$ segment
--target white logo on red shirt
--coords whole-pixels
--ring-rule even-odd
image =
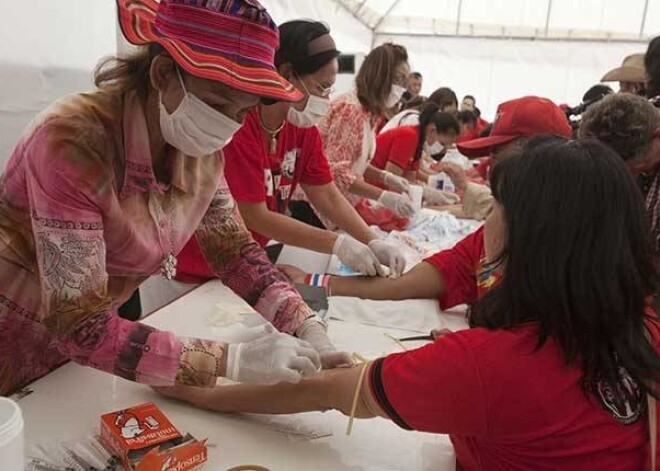
[[[272,173],[270,169],[264,169],[264,178],[266,194],[269,198],[270,197],[274,196],[275,191],[275,187]]]
[[[290,185],[283,185],[283,186],[279,188],[280,193],[280,197],[282,200],[286,200],[290,198],[291,194],[292,185],[288,184]]]
[[[604,408],[619,422],[626,425],[634,423],[638,420],[643,411],[645,402],[642,396],[641,390],[639,386],[624,367],[619,367],[620,381],[624,388],[619,387],[620,391],[615,391],[615,387],[603,380],[599,380],[596,385],[596,391]]]
[[[297,158],[298,156],[299,149],[294,149],[285,153],[284,158],[282,164],[282,175],[286,178],[291,179],[294,177]]]

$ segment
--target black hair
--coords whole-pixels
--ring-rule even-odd
[[[465,111],[461,111],[457,113],[457,119],[460,123],[467,124],[472,126],[476,125],[477,121],[477,118],[476,113],[466,110]]]
[[[605,96],[614,92],[612,88],[606,85],[602,84],[598,84],[593,86],[583,95],[582,100],[583,103],[593,103],[605,97]]]
[[[494,124],[490,123],[484,128],[483,128],[479,134],[479,138],[489,137],[492,131],[493,125]]]
[[[477,119],[481,117],[481,110],[477,107],[475,105],[473,112],[477,118]]]
[[[470,95],[465,95],[463,98],[463,100],[470,99],[476,106],[476,100],[474,96]]]
[[[580,120],[571,120],[572,117],[576,116],[578,117],[582,115],[593,105],[614,92],[608,85],[598,84],[593,86],[584,94],[581,104],[571,108],[571,107],[565,109],[564,112],[572,127],[575,135],[580,125]]]
[[[410,75],[411,78],[422,79],[423,77],[421,73],[419,72],[411,72]]]
[[[660,95],[660,35],[652,39],[645,54],[645,67],[649,80],[647,84],[647,94],[648,98],[653,98]]]
[[[660,356],[646,336],[646,299],[655,292],[658,285],[658,275],[655,269],[643,197],[626,165],[614,151],[596,140],[571,140],[558,136],[537,136],[529,140],[519,155],[508,158],[494,166],[490,179],[494,198],[502,206],[506,226],[505,249],[496,262],[503,271],[502,280],[471,308],[470,326],[492,329],[509,329],[530,322],[538,323],[538,350],[551,338],[556,342],[567,365],[580,367],[582,371],[582,388],[586,395],[594,392],[597,385],[608,385],[617,400],[630,401],[640,407],[646,391],[658,396],[654,385],[660,378]],[[639,388],[634,394],[626,385],[631,378]]]
[[[422,154],[426,137],[426,129],[429,124],[435,125],[437,132],[443,134],[453,130],[457,137],[460,133],[460,127],[458,122],[454,116],[448,113],[439,111],[439,106],[435,103],[429,102],[424,108],[420,115],[419,124],[419,140],[414,160],[416,161],[420,159]]]
[[[294,74],[299,77],[311,74],[319,70],[332,60],[338,57],[340,53],[336,48],[313,55],[309,55],[308,47],[310,42],[324,35],[330,34],[330,29],[324,23],[308,20],[293,20],[279,25],[280,41],[279,48],[276,53],[274,62],[276,67],[286,63],[290,63]]]
[[[436,104],[441,108],[448,106],[455,105],[457,106],[458,104],[457,96],[453,90],[447,87],[442,87],[437,89],[433,92],[428,100]]]

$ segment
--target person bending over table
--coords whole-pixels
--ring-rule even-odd
[[[470,158],[491,156],[490,163],[491,167],[507,157],[519,151],[529,137],[541,134],[556,134],[571,138],[572,130],[563,110],[549,99],[533,96],[526,96],[500,104],[497,113],[498,117],[489,136],[456,144],[460,153]],[[483,221],[490,211],[492,199],[488,186],[468,181],[465,170],[454,164],[441,162],[437,170],[448,173],[457,191],[463,194],[461,209],[454,215]]]
[[[349,415],[357,395],[356,417],[386,417],[405,429],[450,435],[460,470],[648,469],[649,447],[647,394],[660,395],[656,385],[660,377],[660,319],[646,307],[646,299],[656,288],[659,279],[649,255],[651,251],[643,200],[623,162],[613,151],[597,141],[572,141],[559,137],[545,137],[530,143],[523,156],[512,157],[495,167],[492,173],[493,209],[484,226],[484,243],[487,264],[502,277],[472,309],[469,330],[444,335],[425,347],[380,358],[357,367],[330,371],[294,385],[284,384],[266,387],[237,385],[213,389],[179,387],[158,389],[161,393],[212,410],[237,412],[290,413],[336,409]]]
[[[275,64],[280,74],[292,83],[304,96],[296,103],[268,100],[250,110],[241,129],[234,135],[231,143],[223,150],[226,162],[225,172],[232,195],[237,201],[241,216],[257,241],[265,247],[270,240],[323,253],[335,253],[343,263],[358,271],[371,276],[384,275],[381,263],[389,266],[393,275],[399,276],[405,268],[405,260],[396,245],[378,239],[340,192],[334,183],[316,124],[324,117],[330,105],[328,100],[338,72],[338,51],[327,27],[322,23],[297,19],[280,25],[280,46],[275,56]],[[298,186],[302,188],[311,203],[326,217],[348,234],[342,235],[304,223],[286,215],[291,196]],[[183,281],[199,281],[214,277],[194,237],[183,250],[180,256],[179,278]]]
[[[425,184],[429,176],[421,172],[420,165],[423,153],[430,155],[438,154],[453,144],[459,131],[459,124],[451,114],[439,111],[439,107],[435,103],[429,102],[420,115],[419,124],[412,126],[402,126],[378,135],[376,141],[376,150],[372,165],[376,168],[404,178],[413,184],[418,183]],[[441,205],[452,204],[458,201],[458,197],[454,194],[424,185],[423,190],[423,198],[426,203],[432,205]]]
[[[373,49],[365,58],[355,78],[355,89],[339,96],[331,102],[329,110],[319,124],[323,145],[335,183],[340,191],[358,211],[362,211],[360,204],[363,200],[376,201],[390,210],[398,217],[411,217],[414,213],[412,201],[407,194],[410,185],[404,178],[376,169],[370,164],[376,149],[376,124],[389,110],[399,103],[410,71],[406,49],[401,45],[386,43]],[[322,214],[321,208],[316,208],[312,202],[311,206],[326,228],[334,229],[337,225]],[[292,199],[306,203],[307,198],[300,190]],[[376,181],[386,184],[388,191],[367,182]]]
[[[483,228],[479,228],[459,242],[451,249],[439,252],[427,258],[398,279],[388,279],[361,277],[339,277],[327,275],[311,276],[295,267],[279,266],[296,283],[308,283],[323,286],[333,295],[379,300],[438,299],[441,309],[445,310],[461,304],[472,304],[495,283],[497,274],[492,272],[484,262],[485,255],[484,251]],[[459,146],[460,151],[472,155],[485,155],[489,153],[493,156],[494,166],[519,152],[531,137],[547,133],[554,133],[568,137],[572,135],[572,130],[560,108],[549,100],[537,97],[524,97],[501,104],[499,109],[503,118],[497,121],[493,134],[489,137],[465,143],[469,148]],[[479,218],[489,213],[493,200],[489,186],[470,183],[466,180],[460,190],[465,191],[462,203],[463,213]],[[458,173],[464,174],[460,168]]]
[[[120,24],[128,41],[145,47],[130,57],[103,62],[95,74],[96,91],[66,97],[37,117],[18,142],[0,182],[0,394],[6,395],[70,359],[130,380],[155,385],[187,384],[215,386],[217,377],[226,375],[248,382],[296,381],[303,374],[314,374],[322,361],[325,366],[347,363],[347,356],[334,351],[321,322],[282,273],[275,268],[243,224],[223,176],[222,149],[237,130],[246,113],[262,96],[285,101],[299,101],[302,95],[274,69],[273,56],[278,44],[277,28],[265,10],[256,1],[212,2],[117,0]],[[176,274],[176,255],[194,232],[215,274],[283,333],[271,332],[266,321],[254,341],[237,345],[179,336],[120,318],[116,311],[144,280],[159,271],[169,280]],[[229,30],[238,32],[234,39],[226,39]],[[284,334],[294,334],[311,344]]]

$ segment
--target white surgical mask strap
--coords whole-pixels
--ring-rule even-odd
[[[312,95],[309,91],[301,76],[296,75],[296,77],[303,87],[305,92],[307,93],[307,101],[303,110],[304,111],[308,109],[310,99]]]
[[[189,94],[186,88],[181,74],[178,66],[176,65],[175,64],[176,73],[180,84],[185,95]]]

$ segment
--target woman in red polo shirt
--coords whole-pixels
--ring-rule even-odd
[[[419,171],[423,152],[429,155],[436,155],[454,143],[460,131],[458,122],[452,114],[441,111],[436,103],[428,103],[420,115],[419,124],[412,126],[401,126],[377,135],[375,154],[371,164],[376,168],[404,178],[412,183],[424,183],[429,176]],[[452,204],[451,196],[427,186],[423,186],[425,201],[431,204]],[[378,181],[373,184],[379,185]]]
[[[265,247],[271,239],[286,244],[318,252],[336,254],[342,262],[360,272],[371,276],[384,275],[381,264],[387,265],[396,277],[405,269],[405,261],[396,245],[378,239],[335,186],[316,124],[323,118],[329,107],[329,97],[338,71],[337,50],[327,27],[322,23],[297,19],[280,25],[280,48],[275,55],[275,63],[280,74],[291,81],[306,97],[296,104],[282,102],[264,101],[248,113],[241,129],[234,135],[231,143],[224,149],[226,178],[241,214],[256,241]],[[286,214],[291,197],[299,185],[316,209],[349,235],[342,235],[295,220]],[[184,281],[201,281],[213,276],[193,237],[179,257],[178,277]]]
[[[422,152],[432,155],[439,153],[442,149],[453,145],[460,131],[458,121],[449,113],[441,112],[436,104],[430,102],[424,109],[420,116],[420,124],[413,126],[403,126],[395,128],[378,135],[376,149],[372,165],[379,169],[387,171],[399,176],[403,176],[413,183],[419,179],[417,173],[419,169]]]
[[[427,346],[381,358],[360,367],[328,372],[294,385],[259,387],[218,388],[212,391],[185,387],[163,390],[164,393],[213,410],[270,413],[284,413],[336,409],[348,414],[357,395],[356,415],[363,418],[378,416],[389,418],[403,428],[450,435],[460,470],[636,470],[649,469],[648,394],[659,396],[660,364],[660,320],[646,308],[646,300],[657,287],[658,275],[649,256],[651,249],[643,200],[627,168],[615,152],[596,141],[573,141],[559,137],[544,137],[526,148],[525,155],[504,160],[494,169],[491,184],[496,202],[484,226],[484,248],[490,268],[503,276],[471,309],[471,329],[442,336]],[[657,423],[657,411],[650,419]]]

